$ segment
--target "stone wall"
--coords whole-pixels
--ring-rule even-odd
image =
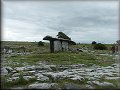
[[[54,41],[54,51],[62,51],[61,42],[59,41]]]
[[[68,42],[62,41],[63,42],[59,41],[54,41],[54,51],[63,51],[61,50],[66,51],[68,50]]]
[[[67,51],[68,49],[68,42],[63,41],[62,44],[63,51]]]

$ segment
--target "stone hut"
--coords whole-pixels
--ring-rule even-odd
[[[43,40],[47,40],[50,41],[50,52],[53,53],[51,52],[62,51],[67,51],[69,47],[69,45],[73,45],[77,44],[73,41],[67,39],[59,38],[52,38],[51,36],[47,36],[43,38]]]

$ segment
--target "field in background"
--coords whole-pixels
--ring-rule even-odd
[[[116,59],[114,55],[112,53],[111,49],[110,49],[112,45],[110,44],[104,44],[106,45],[108,49],[106,50],[97,50],[93,49],[93,45],[91,44],[79,44],[71,46],[69,47],[73,49],[70,51],[60,52],[50,53],[49,48],[49,43],[45,43],[45,45],[43,46],[38,46],[38,43],[36,42],[19,42],[5,41],[7,42],[2,42],[2,51],[4,51],[4,47],[8,48],[10,51],[12,48],[12,52],[2,52],[2,61],[1,63],[2,67],[12,67],[13,69],[17,67],[24,67],[27,65],[33,66],[34,65],[39,66],[39,64],[40,62],[51,65],[68,65],[85,64],[87,68],[88,67],[96,65],[103,67],[104,66],[108,66],[112,64],[116,63]],[[16,86],[23,83],[23,84],[25,83],[26,85],[36,81],[36,79],[33,79],[28,82],[27,80],[27,82],[22,79],[24,81],[17,81],[10,83],[8,83],[4,82],[3,88],[4,86],[10,88],[8,87]],[[64,81],[65,82],[72,82],[70,81],[72,80],[65,79],[64,80],[58,81],[59,85],[62,85]],[[84,82],[75,81],[71,81],[74,83],[81,83],[85,84],[87,81],[85,78]],[[8,74],[7,76],[3,77],[3,79],[11,77],[12,76]],[[109,81],[112,82],[116,85],[116,81],[114,80]],[[80,51],[76,51],[76,49],[84,50],[82,52]],[[57,68],[53,68],[53,70],[57,71]],[[96,88],[100,88],[101,87],[95,86]],[[105,80],[101,79],[99,79],[103,81]],[[55,80],[54,82],[56,82]]]
[[[44,43],[44,46],[38,46],[38,43],[36,42],[13,42],[7,41],[2,43],[2,47],[6,47],[10,49],[13,49],[13,54],[11,53],[12,54],[8,54],[2,55],[10,62],[22,62],[20,63],[26,62],[30,64],[34,64],[39,61],[46,61],[52,64],[74,64],[81,63],[89,65],[95,64],[102,65],[108,65],[116,62],[115,61],[115,60],[110,49],[112,45],[110,44],[106,44],[106,45],[108,49],[109,50],[95,50],[93,49],[93,45],[91,44],[83,44],[71,45],[70,48],[75,49],[81,49],[86,51],[84,52],[75,51],[73,50],[74,51],[58,52],[54,53],[50,53],[49,48],[49,43]],[[21,47],[25,47],[25,53],[24,52],[21,48]],[[104,55],[98,55],[100,54],[106,54]],[[112,55],[107,55],[107,54],[111,54]],[[21,54],[19,54],[20,52]],[[22,54],[23,52],[24,54]],[[104,62],[106,63],[103,63]]]

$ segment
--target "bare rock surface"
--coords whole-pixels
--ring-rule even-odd
[[[92,81],[92,82],[92,83],[97,85],[100,86],[114,86],[112,83],[106,82]]]
[[[29,85],[28,88],[31,89],[50,89],[55,85],[57,84],[55,83],[36,83]]]
[[[68,89],[66,90],[72,89],[76,89],[80,90],[81,88],[79,84],[70,83],[66,83],[65,85],[64,83],[64,89]]]
[[[20,74],[21,76],[20,72],[22,72],[23,78],[26,80],[33,79],[31,78],[36,78],[36,81],[41,82],[41,81],[45,83],[38,83],[30,84],[29,86],[30,90],[31,88],[40,89],[49,89],[55,85],[53,84],[51,80],[55,81],[58,80],[63,80],[65,79],[76,82],[80,82],[86,80],[90,81],[86,83],[85,87],[89,89],[93,89],[94,87],[91,85],[104,86],[110,86],[114,87],[115,85],[113,83],[102,81],[104,82],[99,82],[99,80],[103,78],[107,80],[119,80],[120,78],[118,76],[119,69],[119,65],[116,63],[106,67],[94,65],[87,67],[83,64],[71,65],[50,65],[46,64],[32,65],[28,65],[20,67],[11,68],[10,66],[8,67],[2,67],[1,70],[1,74],[4,75],[10,75],[10,76],[7,80],[7,82],[11,82],[16,80],[19,79]],[[65,89],[79,89],[82,87],[78,87],[81,85],[73,84],[69,83],[64,85]],[[58,87],[60,87],[55,84],[56,88]]]
[[[37,80],[44,81],[49,81],[49,78],[48,77],[43,75],[40,73],[34,75],[37,76]]]
[[[7,75],[8,73],[7,69],[3,67],[1,69],[1,75]]]

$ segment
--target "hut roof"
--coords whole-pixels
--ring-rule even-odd
[[[61,41],[65,41],[69,43],[70,44],[75,45],[77,44],[73,41],[67,39],[61,38],[54,38],[50,36],[46,36],[42,39],[45,40],[54,41],[58,40]]]

